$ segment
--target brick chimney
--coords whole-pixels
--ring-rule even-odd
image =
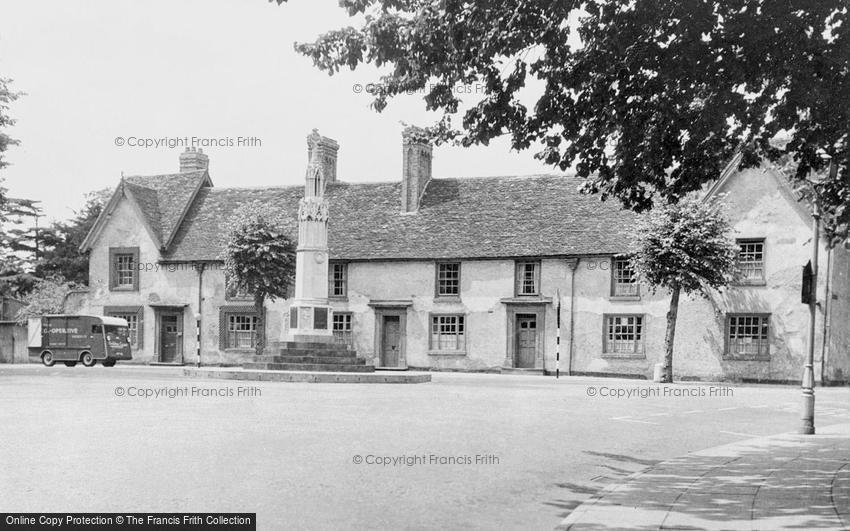
[[[402,207],[403,212],[414,212],[418,210],[421,197],[428,182],[432,177],[432,157],[433,147],[422,128],[411,126],[407,126],[402,133],[403,145]]]
[[[337,165],[339,145],[335,140],[320,135],[317,129],[313,129],[312,133],[307,137],[308,155],[308,162],[312,160],[312,155],[313,145],[317,146],[319,153],[319,161],[322,167],[324,177],[326,183],[332,183],[337,181]]]
[[[209,166],[209,157],[203,153],[202,148],[187,147],[185,151],[179,155],[180,173],[208,170]]]

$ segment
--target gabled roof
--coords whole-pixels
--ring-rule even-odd
[[[80,247],[81,251],[88,251],[102,230],[108,217],[116,207],[120,198],[126,196],[140,217],[146,229],[159,249],[167,250],[199,190],[212,185],[207,170],[199,171],[149,176],[140,176],[122,177],[121,182]]]
[[[804,223],[810,223],[812,218],[810,207],[807,201],[801,200],[800,196],[791,186],[789,177],[783,169],[771,162],[763,160],[761,164],[761,169],[773,177],[779,191],[791,205]],[[711,200],[726,189],[731,179],[738,177],[742,174],[738,169],[743,155],[739,152],[734,156],[721,173],[720,177],[711,184],[702,200],[706,201]]]
[[[623,210],[616,201],[601,202],[598,197],[579,193],[580,178],[560,175],[542,175],[527,177],[498,177],[431,180],[425,189],[418,212],[402,213],[400,182],[357,184],[336,182],[328,185],[326,192],[330,207],[329,248],[331,258],[347,260],[379,260],[566,256],[622,253],[627,250],[627,228],[633,224],[637,214]],[[291,213],[288,230],[295,237],[297,204],[303,193],[303,186],[274,188],[203,188],[198,194],[164,259],[173,261],[222,260],[225,247],[228,223],[236,210],[252,203],[266,204]]]

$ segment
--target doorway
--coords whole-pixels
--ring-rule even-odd
[[[535,368],[537,353],[537,318],[535,314],[517,314],[516,321],[516,368]]]
[[[394,368],[399,367],[401,342],[400,339],[400,317],[397,315],[383,315],[381,346],[381,366]]]
[[[375,339],[374,343],[375,353],[375,364],[377,368],[395,370],[407,370],[406,347],[406,334],[407,306],[395,306],[375,307]]]
[[[159,314],[159,326],[158,343],[161,363],[178,363],[182,361],[183,338],[183,317],[182,312],[164,311]]]

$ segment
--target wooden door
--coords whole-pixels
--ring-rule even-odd
[[[516,368],[535,368],[537,344],[537,322],[536,315],[517,315],[516,332]]]
[[[398,367],[400,358],[400,342],[401,338],[400,333],[400,317],[397,315],[384,315],[382,325],[382,347],[381,366],[386,367]]]
[[[182,321],[179,314],[173,313],[162,313],[160,323],[160,358],[161,362],[168,363],[178,361],[182,339]]]

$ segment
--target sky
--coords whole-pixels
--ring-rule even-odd
[[[116,185],[122,175],[146,175],[176,172],[182,147],[144,146],[146,139],[232,139],[233,146],[205,147],[215,187],[290,185],[302,184],[307,161],[306,137],[313,128],[339,142],[338,179],[351,182],[401,180],[401,124],[431,125],[439,116],[426,111],[420,94],[394,99],[383,113],[373,111],[363,87],[376,79],[376,69],[366,66],[329,77],[293,49],[293,42],[311,41],[326,31],[358,23],[338,7],[336,0],[292,0],[282,6],[262,0],[74,0],[0,0],[0,76],[15,80],[11,88],[27,93],[12,105],[10,113],[18,123],[6,132],[22,142],[5,153],[11,165],[1,172],[10,196],[41,200],[47,219],[65,219],[82,205],[84,193]],[[548,174],[554,170],[533,158],[534,149],[515,153],[505,138],[484,147],[465,148],[446,146],[434,148],[433,177]],[[475,85],[461,89],[475,93]]]

